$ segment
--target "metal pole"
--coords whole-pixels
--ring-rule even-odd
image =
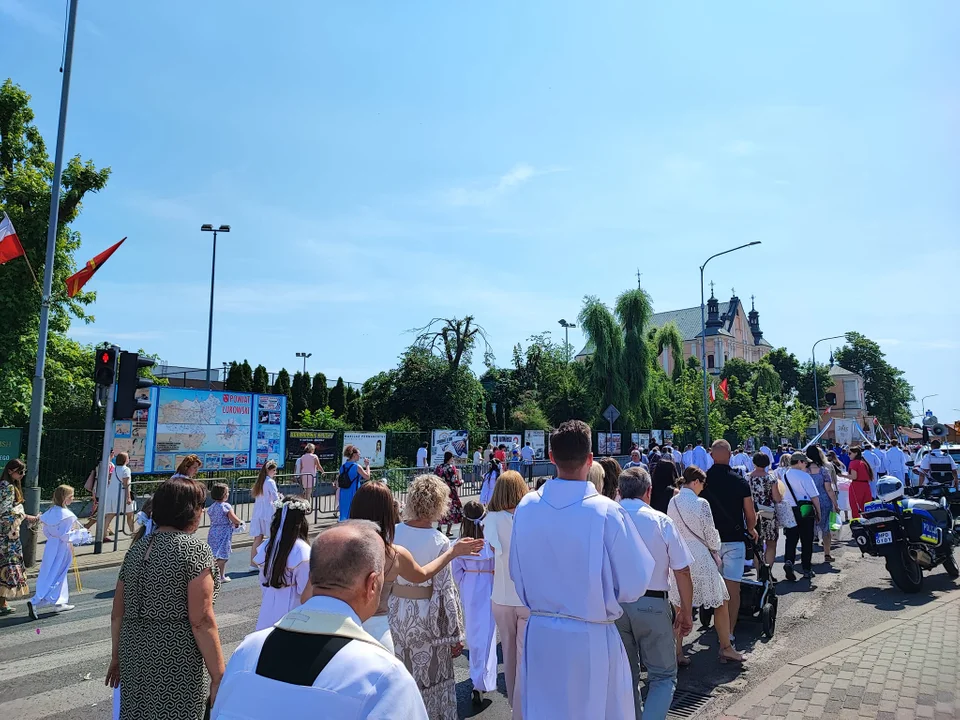
[[[815,349],[816,343],[814,343],[812,350],[812,374],[815,396],[815,401],[816,423],[817,435],[820,431],[820,414],[819,410],[818,383],[817,369],[815,357]]]
[[[101,554],[102,550],[104,533],[106,491],[109,474],[109,468],[110,456],[113,444],[115,385],[111,385],[107,390],[107,401],[105,415],[104,436],[102,446],[101,462],[98,469],[97,492],[98,505],[94,547],[94,554]],[[119,351],[119,347],[113,347]]]
[[[212,389],[211,376],[213,319],[214,307],[215,275],[217,230],[213,230],[213,245],[211,275],[210,306],[209,311],[208,334],[208,346],[206,368],[206,382],[208,391]]]
[[[51,194],[40,317],[35,375],[33,380],[26,475],[24,491],[24,508],[27,515],[38,515],[40,502],[39,473],[39,456],[41,443],[45,389],[45,367],[49,322],[49,315],[57,237],[60,193],[63,165],[64,144],[78,0],[70,0],[68,15],[67,33],[61,92],[61,97]],[[32,567],[35,561],[37,534],[24,524],[23,553],[25,567]]]
[[[706,263],[700,267],[701,310],[701,347],[702,351],[701,355],[703,386],[704,422],[704,446],[710,448],[709,427],[708,393],[707,386],[706,347],[705,316],[704,281],[704,271]]]
[[[565,346],[567,359],[568,365],[570,361],[569,331],[569,326],[565,326]]]

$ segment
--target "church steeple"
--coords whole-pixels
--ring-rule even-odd
[[[759,325],[759,314],[755,308],[755,297],[751,294],[751,310],[748,314],[748,322],[755,344],[759,344],[763,334]]]
[[[714,294],[713,287],[713,283],[711,280],[711,295],[707,303],[707,313],[706,328],[719,328],[722,324],[719,312],[719,303]]]

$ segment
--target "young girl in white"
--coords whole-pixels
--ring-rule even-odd
[[[69,598],[68,575],[73,559],[72,543],[82,529],[75,515],[69,508],[74,498],[74,489],[67,485],[61,485],[54,491],[53,504],[39,519],[47,539],[36,585],[36,594],[27,602],[28,613],[33,620],[38,619],[37,610],[50,607],[56,612],[72,610],[74,606],[67,604]]]
[[[308,518],[311,508],[310,501],[297,497],[289,496],[277,502],[273,521],[269,530],[269,540],[259,546],[255,561],[262,568],[259,577],[262,588],[262,603],[256,627],[258,631],[272,626],[291,610],[301,605],[301,596],[309,584],[310,546],[308,542]]]
[[[471,678],[473,685],[472,701],[476,705],[482,704],[482,693],[497,690],[497,673],[496,630],[491,601],[494,578],[494,554],[486,543],[478,556],[467,555],[454,558],[451,565],[453,576],[459,588],[464,615]],[[483,539],[482,519],[484,515],[484,506],[473,500],[464,505],[460,537]]]
[[[206,511],[210,520],[210,526],[207,541],[211,549],[223,583],[230,582],[230,578],[224,571],[231,552],[232,537],[234,529],[240,526],[241,522],[234,512],[232,507],[227,501],[229,494],[229,486],[222,483],[215,483],[211,490],[211,497],[213,501]]]
[[[276,483],[273,479],[277,472],[277,463],[271,460],[266,462],[260,470],[257,480],[252,489],[252,494],[255,500],[253,514],[250,525],[250,534],[253,539],[251,550],[251,570],[260,570],[255,561],[256,554],[260,545],[270,533],[270,527],[274,514],[274,503],[278,501],[280,497]]]

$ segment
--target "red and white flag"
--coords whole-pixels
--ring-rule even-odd
[[[830,414],[831,412],[831,406],[827,406],[823,414]]]
[[[4,212],[0,225],[0,264],[3,264],[18,257],[24,256],[25,252],[13,226],[8,216]]]
[[[709,396],[710,402],[714,402],[716,399],[716,390],[715,383],[711,382],[711,384],[709,392]]]

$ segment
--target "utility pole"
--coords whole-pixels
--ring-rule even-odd
[[[40,317],[35,375],[33,381],[30,420],[28,435],[27,471],[24,486],[24,509],[28,515],[38,515],[40,503],[39,472],[39,462],[43,420],[43,408],[45,393],[45,367],[49,325],[49,317],[59,217],[59,204],[63,164],[64,145],[78,0],[69,0],[65,56],[62,74],[61,96],[51,193]],[[25,567],[31,567],[35,564],[37,537],[36,532],[24,524],[23,555]]]
[[[104,431],[100,464],[98,468],[97,491],[98,508],[95,531],[94,554],[101,554],[105,529],[104,525],[107,496],[107,487],[109,476],[109,467],[114,438],[114,410],[116,390],[116,381],[114,377],[114,382],[103,388],[106,398],[106,405]],[[119,346],[113,345],[114,358],[118,358],[120,350]],[[116,363],[114,359],[114,376],[116,372]]]

